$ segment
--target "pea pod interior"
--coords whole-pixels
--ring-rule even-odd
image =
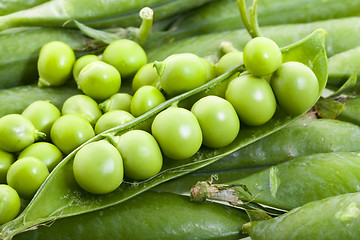
[[[222,148],[213,149],[203,147],[192,157],[183,161],[168,161],[165,159],[163,168],[159,174],[152,178],[141,182],[123,182],[117,190],[105,195],[94,195],[86,192],[79,187],[74,178],[72,171],[72,163],[74,155],[83,145],[68,155],[52,172],[36,194],[25,210],[15,219],[2,226],[0,238],[9,238],[19,232],[35,225],[58,218],[66,217],[97,210],[112,206],[131,198],[161,183],[189,173],[212,163],[235,151],[272,133],[280,129],[294,121],[305,113],[295,116],[290,116],[278,108],[273,118],[265,124],[257,127],[243,126],[234,142],[227,146]],[[327,80],[327,61],[324,44],[326,32],[321,29],[315,31],[303,40],[293,44],[282,50],[283,58],[287,61],[297,61],[305,63],[312,68],[318,79],[320,88],[323,89]],[[175,103],[185,100],[190,97],[208,91],[208,89],[215,86],[240,69],[242,69],[242,64],[232,70],[210,81],[204,85],[170,99],[137,118],[125,124],[107,131],[89,140],[85,144],[102,139],[108,134],[115,134],[132,129],[140,128],[148,123],[159,112]]]

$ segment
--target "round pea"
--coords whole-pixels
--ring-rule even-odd
[[[257,126],[265,123],[271,119],[274,114],[276,110],[276,100],[274,94],[270,85],[265,79],[252,76],[254,75],[240,75],[240,76],[230,81],[225,93],[225,98],[232,104],[236,111],[241,121],[248,125],[253,126]]]
[[[38,60],[37,64],[39,76],[38,86],[58,86],[63,84],[71,77],[73,65],[75,61],[75,55],[73,51],[70,46],[63,42],[59,41],[51,41],[43,46],[40,51]]]
[[[93,99],[90,97],[86,95],[78,94],[80,95],[75,95],[68,98],[63,104],[62,109],[62,113],[63,115],[72,114],[80,115],[89,121],[91,125],[95,125],[97,121],[100,117],[102,114],[102,112],[99,107],[97,102]]]
[[[229,71],[235,67],[241,64],[243,64],[243,53],[239,51],[232,51],[234,52],[225,53],[227,54],[223,55],[215,65],[214,67],[215,69],[216,76],[219,76]]]
[[[219,147],[223,147],[229,145],[236,137],[240,129],[240,122],[236,112],[233,106],[226,100],[222,98],[215,96],[206,96],[197,101],[192,107],[191,111],[193,112],[197,119],[200,125],[202,131],[203,137],[203,143],[205,146],[218,148]]]
[[[280,107],[288,113],[293,115],[300,114],[308,110],[315,104],[319,95],[319,84],[316,76],[312,70],[304,64],[297,62],[286,62],[280,66],[278,70],[274,73],[270,81],[272,87]]]
[[[38,142],[32,144],[20,152],[18,158],[31,157],[35,157],[40,160],[45,164],[49,171],[49,172],[52,171],[63,158],[62,152],[54,145],[48,142]]]
[[[74,64],[73,69],[73,75],[74,79],[77,83],[78,80],[78,77],[81,70],[88,64],[95,61],[101,61],[101,60],[98,56],[90,54],[89,55],[85,55],[77,59]]]
[[[94,130],[89,122],[84,118],[78,115],[68,114],[70,115],[64,115],[55,121],[51,130],[50,134],[52,142],[60,149],[63,153],[68,154],[76,148],[91,138],[95,136]]]
[[[8,170],[11,165],[15,160],[15,159],[14,155],[5,151],[0,149],[0,183],[6,183],[6,177]]]
[[[243,58],[244,64],[247,70],[251,73],[256,76],[265,76],[270,74],[274,72],[281,65],[282,61],[282,55],[280,49],[276,43],[272,40],[268,38],[264,37],[257,37],[250,40],[245,46],[243,52]]]
[[[8,185],[15,189],[22,198],[26,199],[30,199],[36,192],[41,185],[45,180],[49,174],[48,169],[44,163],[38,159],[34,157],[27,157],[16,160],[10,167],[8,171],[7,177],[7,181]]]
[[[39,100],[32,103],[22,112],[22,115],[29,119],[33,124],[36,129],[41,132],[45,133],[48,138],[50,134],[50,130],[53,124],[61,115],[60,111],[55,105],[48,101]]]
[[[120,39],[113,42],[107,46],[103,53],[103,61],[110,64],[115,67],[123,78],[130,78],[134,76],[139,69],[147,63],[147,57],[145,52],[143,48],[137,43],[131,40],[125,39]]]
[[[18,152],[22,150],[26,147],[33,143],[40,138],[44,138],[45,134],[40,132],[36,130],[34,126],[30,120],[20,114],[10,114],[4,116],[0,118],[0,149],[10,152]]]
[[[166,156],[173,159],[179,160],[188,158],[194,155],[198,151],[201,146],[202,142],[202,134],[200,126],[194,114],[190,111],[186,109],[182,108],[175,107],[171,107],[159,113],[155,118],[151,126],[151,130],[153,135],[159,144],[161,149]]]
[[[73,165],[73,171],[75,179],[81,188],[91,193],[98,194],[105,194],[113,191],[120,186],[124,174],[122,157],[117,149],[107,141],[101,139],[101,141],[89,143],[80,149],[75,155]]]
[[[136,118],[133,115],[128,112],[121,110],[114,110],[106,113],[100,117],[95,126],[95,133],[98,134],[103,132],[114,127],[122,125]]]
[[[131,111],[130,107],[131,105],[132,97],[130,94],[124,93],[116,93],[109,98],[107,99],[103,102],[99,104],[100,109],[105,113],[114,110],[123,110],[129,112]]]
[[[153,86],[141,86],[135,93],[132,99],[131,106],[131,113],[136,117],[137,117],[145,113],[151,109],[162,103],[166,101],[165,97],[164,96],[159,89]]]
[[[119,91],[121,84],[121,76],[117,70],[111,65],[101,61],[95,61],[86,65],[80,72],[78,78],[78,85],[83,92],[90,97],[96,100],[104,100],[108,98]]]
[[[153,65],[155,65],[152,63],[147,63],[147,64],[141,67],[136,73],[133,79],[132,84],[132,89],[135,93],[140,87],[149,85],[151,86],[155,86],[155,87],[160,84],[160,80],[159,75],[158,75],[156,70]]]
[[[14,219],[18,214],[19,213],[21,204],[19,196],[17,192],[11,187],[5,184],[0,184],[0,225],[1,225],[9,221]]]
[[[160,172],[163,163],[163,159],[161,151],[159,146],[155,139],[152,135],[145,131],[141,130],[132,130],[120,136],[117,146],[123,159],[124,163],[124,172],[126,176],[135,180],[144,180],[154,176]]]

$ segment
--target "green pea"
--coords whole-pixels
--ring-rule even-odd
[[[0,149],[0,183],[6,183],[6,177],[8,170],[10,166],[15,160],[15,156],[12,154]]]
[[[131,113],[136,117],[140,116],[141,115],[160,104],[166,101],[165,97],[164,96],[159,89],[153,86],[141,86],[135,93],[132,99],[131,106]]]
[[[66,100],[63,104],[62,109],[62,113],[63,115],[72,114],[80,115],[86,119],[94,126],[102,114],[97,102],[95,100],[90,97],[86,95],[78,94],[80,95],[76,95],[72,96]]]
[[[98,120],[95,126],[95,134],[99,134],[105,131],[114,127],[122,125],[136,118],[128,112],[121,110],[114,110],[106,113],[101,116]]]
[[[77,59],[74,64],[73,69],[73,76],[76,82],[78,81],[78,77],[81,70],[88,64],[95,61],[101,61],[101,60],[98,56],[90,54],[89,55],[85,55]]]
[[[132,97],[130,94],[124,93],[116,93],[109,98],[107,99],[103,102],[99,104],[100,109],[105,113],[114,110],[123,110],[129,112],[130,112],[130,107],[132,99]]]
[[[62,152],[54,145],[50,143],[46,142],[38,142],[33,144],[32,144],[20,152],[18,158],[31,157],[35,157],[40,160],[45,164],[49,171],[49,172],[53,170],[56,166],[63,158]]]
[[[159,85],[160,79],[155,68],[154,69],[153,63],[147,63],[147,64],[141,67],[136,73],[132,81],[132,90],[135,92],[141,87],[146,85],[155,86]]]
[[[22,112],[22,115],[29,119],[33,124],[36,129],[41,132],[45,133],[48,138],[49,138],[51,128],[56,119],[58,119],[61,115],[60,110],[54,105],[51,103],[52,102],[39,100],[32,103]]]
[[[242,64],[243,64],[243,53],[239,51],[232,51],[234,52],[225,53],[227,54],[223,55],[215,65],[214,67],[215,69],[216,76],[219,76],[230,70],[236,66]]]
[[[0,184],[0,224],[3,224],[15,218],[18,214],[20,210],[20,205],[21,205],[19,196],[17,192],[11,187],[7,185],[3,184]]]
[[[206,82],[211,80],[216,77],[216,74],[214,65],[210,63],[207,59],[203,58],[200,58],[200,59],[203,63],[205,67],[206,71]]]
[[[63,84],[71,77],[73,65],[75,61],[75,55],[73,51],[70,46],[63,42],[59,41],[51,41],[43,46],[40,51],[38,60],[37,64],[39,76],[38,86],[58,86]]]

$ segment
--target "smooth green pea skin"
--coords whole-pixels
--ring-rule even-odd
[[[159,173],[162,167],[163,163],[163,157],[159,146],[154,137],[149,133],[145,131],[141,130],[132,130],[120,136],[119,140],[117,144],[117,149],[119,150],[124,162],[124,170],[125,176],[135,180],[144,180],[154,176]]]
[[[78,85],[83,92],[83,93],[96,100],[104,100],[110,97],[114,94],[118,92],[121,86],[121,76],[117,69],[111,65],[101,61],[95,61],[86,65],[80,72],[78,78]]]
[[[206,146],[216,148],[223,147],[229,145],[236,137],[240,129],[240,122],[236,112],[233,106],[226,100],[216,96],[213,95],[202,98],[195,103],[191,109],[191,111],[196,117],[200,125],[202,131],[203,137],[203,144]]]
[[[10,153],[0,149],[0,184],[2,183],[6,183],[6,177],[8,170],[11,165],[15,160],[15,156],[14,155]]]
[[[214,65],[210,63],[207,59],[203,58],[200,58],[200,59],[203,63],[205,67],[206,71],[206,82],[207,82],[215,78],[216,76],[215,69]]]
[[[154,65],[160,77],[160,83],[161,87],[167,95],[172,96],[178,95],[185,92],[200,86],[206,82],[207,78],[207,71],[205,66],[201,58],[193,54],[189,53],[181,53],[172,55],[167,58],[162,62],[155,62]]]
[[[50,172],[52,171],[63,158],[63,154],[62,153],[55,145],[48,142],[38,142],[32,144],[20,152],[18,158],[31,157],[35,157],[40,160],[45,164],[49,171]]]
[[[45,180],[49,174],[48,169],[44,163],[38,159],[34,157],[26,157],[16,160],[10,167],[8,171],[7,177],[7,181],[8,185],[15,189],[17,191],[21,198],[27,199],[31,199],[36,192],[40,186]]]
[[[192,156],[200,149],[202,142],[202,135],[201,128],[194,114],[190,111],[186,109],[182,108],[175,107],[171,107],[159,113],[155,118],[151,126],[151,130],[152,134],[155,138],[159,144],[162,151],[166,156],[172,159],[179,160],[188,158]]]
[[[39,76],[38,86],[58,86],[63,84],[71,77],[72,73],[72,69],[76,58],[74,53],[70,46],[63,42],[59,41],[51,41],[43,46],[40,51],[38,60],[37,64]]]
[[[98,194],[105,194],[113,191],[120,186],[123,179],[124,171],[122,158],[119,152],[115,147],[105,140],[101,140],[101,141],[89,143],[80,149],[75,155],[73,165],[73,171],[75,179],[80,186],[85,190],[91,193]]]
[[[20,114],[10,114],[4,116],[0,118],[0,149],[10,152],[18,152],[22,150],[26,147],[33,143],[40,137],[44,137],[44,134],[39,133],[35,128],[31,121],[25,117]]]
[[[282,55],[280,49],[276,43],[272,40],[268,38],[262,37],[257,37],[250,40],[245,46],[243,52],[243,58],[244,64],[247,70],[251,73],[256,76],[266,76],[272,73],[278,69],[282,62]]]
[[[140,87],[149,85],[151,86],[155,86],[155,87],[160,84],[160,80],[159,75],[158,75],[156,70],[153,65],[155,65],[152,63],[147,63],[147,64],[141,67],[136,73],[132,81],[132,88],[133,92],[136,92]]]
[[[88,120],[90,124],[94,126],[99,118],[101,117],[102,113],[96,101],[90,97],[86,95],[85,95],[80,94],[69,97],[63,104],[62,109],[62,115],[73,114],[79,115],[83,117]]]
[[[72,73],[73,75],[74,80],[77,82],[78,80],[79,74],[82,69],[88,64],[95,61],[101,61],[101,60],[98,56],[91,54],[87,54],[89,55],[85,55],[77,59],[74,64]]]
[[[48,101],[39,100],[32,103],[22,112],[22,115],[29,119],[33,124],[36,129],[41,132],[45,133],[47,137],[49,137],[51,128],[53,123],[61,116],[61,112],[60,111],[55,105]]]
[[[214,66],[216,76],[219,76],[229,71],[238,65],[243,64],[243,53],[239,51],[234,51],[232,52],[226,53],[226,54],[222,56],[219,60]]]
[[[145,113],[160,104],[166,101],[165,97],[158,88],[157,88],[153,86],[142,86],[137,90],[133,96],[131,104],[131,113],[136,117],[137,117]]]
[[[15,218],[18,214],[19,213],[21,204],[19,195],[18,194],[15,189],[5,184],[0,184],[0,225],[5,223]]]
[[[265,79],[252,76],[253,75],[242,75],[230,81],[225,93],[225,99],[229,101],[234,107],[239,117],[241,122],[251,126],[256,126],[261,125],[265,123],[271,119],[274,114],[276,110],[276,100],[273,92],[269,83]]]
[[[51,130],[50,135],[52,141],[54,145],[58,147],[64,154],[68,154],[76,148],[91,138],[95,136],[93,128],[89,122],[84,118],[78,115],[68,114],[70,115],[64,115],[55,121]]]
[[[99,134],[114,127],[122,125],[136,118],[130,113],[126,111],[122,110],[113,110],[108,112],[107,112],[100,117],[97,122],[94,129],[96,134]]]
[[[125,39],[120,39],[113,42],[107,46],[103,53],[103,61],[110,64],[115,67],[123,78],[132,78],[141,67],[147,64],[147,56],[143,48],[137,43],[131,40]]]
[[[130,94],[124,93],[116,93],[109,98],[99,104],[99,107],[102,111],[104,113],[115,110],[123,110],[129,112],[131,111],[131,105],[132,97]]]
[[[308,110],[313,106],[317,100],[319,95],[319,84],[316,76],[312,70],[304,64],[297,62],[287,62],[282,64],[276,72],[272,76],[270,82],[274,92],[277,100],[281,108],[288,113],[294,115],[302,113]]]

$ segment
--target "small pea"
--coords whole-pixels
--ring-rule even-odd
[[[15,218],[18,214],[20,210],[21,203],[20,198],[16,190],[9,186],[5,184],[0,184],[0,225],[1,225]]]
[[[132,90],[135,92],[141,87],[146,85],[155,86],[155,87],[160,84],[160,79],[155,68],[154,69],[153,63],[147,63],[147,64],[141,67],[136,73],[133,79],[132,84]]]
[[[135,93],[132,99],[131,106],[131,113],[136,117],[140,116],[141,115],[160,104],[166,101],[165,97],[164,96],[159,89],[153,86],[141,86]]]
[[[243,53],[239,51],[232,51],[234,52],[225,53],[227,54],[223,55],[215,65],[214,67],[215,69],[216,76],[219,76],[229,71],[233,68],[238,65],[243,64]]]
[[[109,98],[107,99],[103,102],[99,104],[100,109],[105,113],[114,110],[123,110],[129,112],[130,112],[130,108],[132,99],[132,97],[130,94],[124,93],[116,93]]]
[[[15,156],[12,154],[0,149],[0,183],[6,183],[6,177],[8,170],[10,166],[15,160]]]
[[[114,110],[106,113],[100,117],[95,126],[95,133],[98,134],[114,127],[122,125],[136,118],[133,115],[128,112],[121,110]]]
[[[95,61],[101,61],[101,60],[98,56],[90,54],[89,55],[85,55],[77,59],[74,64],[73,69],[73,75],[74,79],[77,83],[78,80],[78,77],[81,70],[88,64]]]

